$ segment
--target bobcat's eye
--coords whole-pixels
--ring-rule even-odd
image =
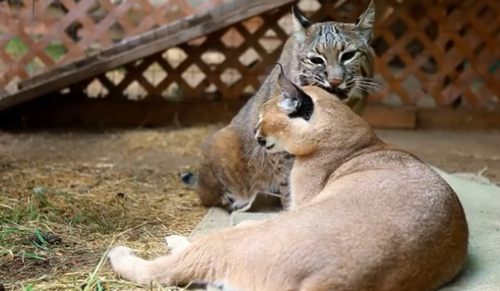
[[[347,51],[349,52],[344,52],[341,56],[341,62],[345,62],[351,60],[355,56],[357,52],[355,51]]]
[[[310,61],[315,64],[324,64],[324,62],[322,58],[318,57],[314,57],[310,58]]]

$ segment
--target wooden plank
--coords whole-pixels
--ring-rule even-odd
[[[395,129],[411,129],[416,128],[417,116],[417,110],[414,108],[410,108],[398,106],[387,106],[374,104],[367,107],[362,117],[374,128]]]
[[[104,99],[92,100],[85,98],[69,98],[65,96],[58,96],[54,98],[42,98],[5,110],[0,116],[0,128],[26,128],[61,127],[65,128],[72,127],[84,128],[101,127],[131,127],[148,126],[152,127],[165,126],[188,126],[211,123],[229,122],[246,102],[247,98],[233,99],[225,101],[190,102],[138,101],[125,101]],[[367,107],[363,117],[372,127],[382,129],[474,129],[478,130],[487,129],[500,129],[500,109],[493,111],[484,111],[465,109],[456,110],[447,108],[435,109],[394,107],[370,103]]]
[[[420,110],[417,115],[417,127],[423,129],[456,129],[462,130],[485,129],[500,129],[500,107],[495,110],[477,109],[468,109],[462,108],[458,109],[446,108],[433,109],[429,108],[430,109]]]
[[[67,96],[59,96],[55,98],[40,98],[24,104],[5,110],[0,116],[0,127],[7,128],[30,128],[87,127],[91,128],[105,126],[115,127],[166,126],[172,125],[179,126],[190,126],[200,124],[223,122],[229,122],[244,104],[246,99],[215,102],[175,102],[153,101],[127,101],[106,99],[94,100],[79,98],[64,98]]]
[[[29,82],[23,82],[24,87],[14,94],[0,97],[0,111],[56,90],[62,89],[72,84],[131,62],[199,37],[276,8],[296,1],[294,0],[277,0],[271,1],[259,0],[251,1],[235,1],[224,4],[206,12],[188,17],[179,21],[174,22],[157,29],[123,41],[119,44],[90,57],[56,68],[51,72],[40,75]]]

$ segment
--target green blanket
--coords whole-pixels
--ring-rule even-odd
[[[500,291],[500,187],[466,180],[445,172],[441,170],[434,168],[451,186],[457,193],[465,209],[470,231],[470,237],[469,258],[464,270],[454,282],[443,288],[439,291]]]

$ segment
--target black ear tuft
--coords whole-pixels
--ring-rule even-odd
[[[188,187],[190,188],[194,188],[196,186],[198,179],[197,175],[193,173],[189,172],[187,172],[181,174],[181,179],[184,184]]]
[[[288,79],[285,75],[282,66],[278,63],[280,70],[278,78],[278,84],[282,91],[282,99],[278,105],[289,112],[289,118],[295,118],[299,117],[304,119],[309,120],[313,113],[314,109],[314,104],[310,96],[306,94],[303,90]]]
[[[315,24],[311,21],[301,14],[297,6],[293,4],[292,8],[292,12],[296,20],[298,20],[298,21],[303,28],[306,29]]]

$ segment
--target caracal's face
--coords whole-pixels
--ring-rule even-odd
[[[260,147],[264,148],[269,153],[273,153],[284,152],[285,150],[281,139],[283,131],[287,126],[290,121],[285,110],[278,106],[281,96],[276,96],[264,104],[261,110],[258,123],[255,129],[255,138]]]
[[[337,97],[333,98],[331,94],[325,90],[316,86],[305,86],[302,88],[294,84],[281,72],[278,79],[278,82],[282,92],[264,104],[260,112],[258,123],[255,128],[255,138],[260,147],[264,148],[268,153],[287,152],[293,155],[306,155],[314,151],[318,142],[316,137],[319,132],[325,128],[329,127],[329,123],[332,119],[332,113],[338,105],[335,103],[343,103]]]

